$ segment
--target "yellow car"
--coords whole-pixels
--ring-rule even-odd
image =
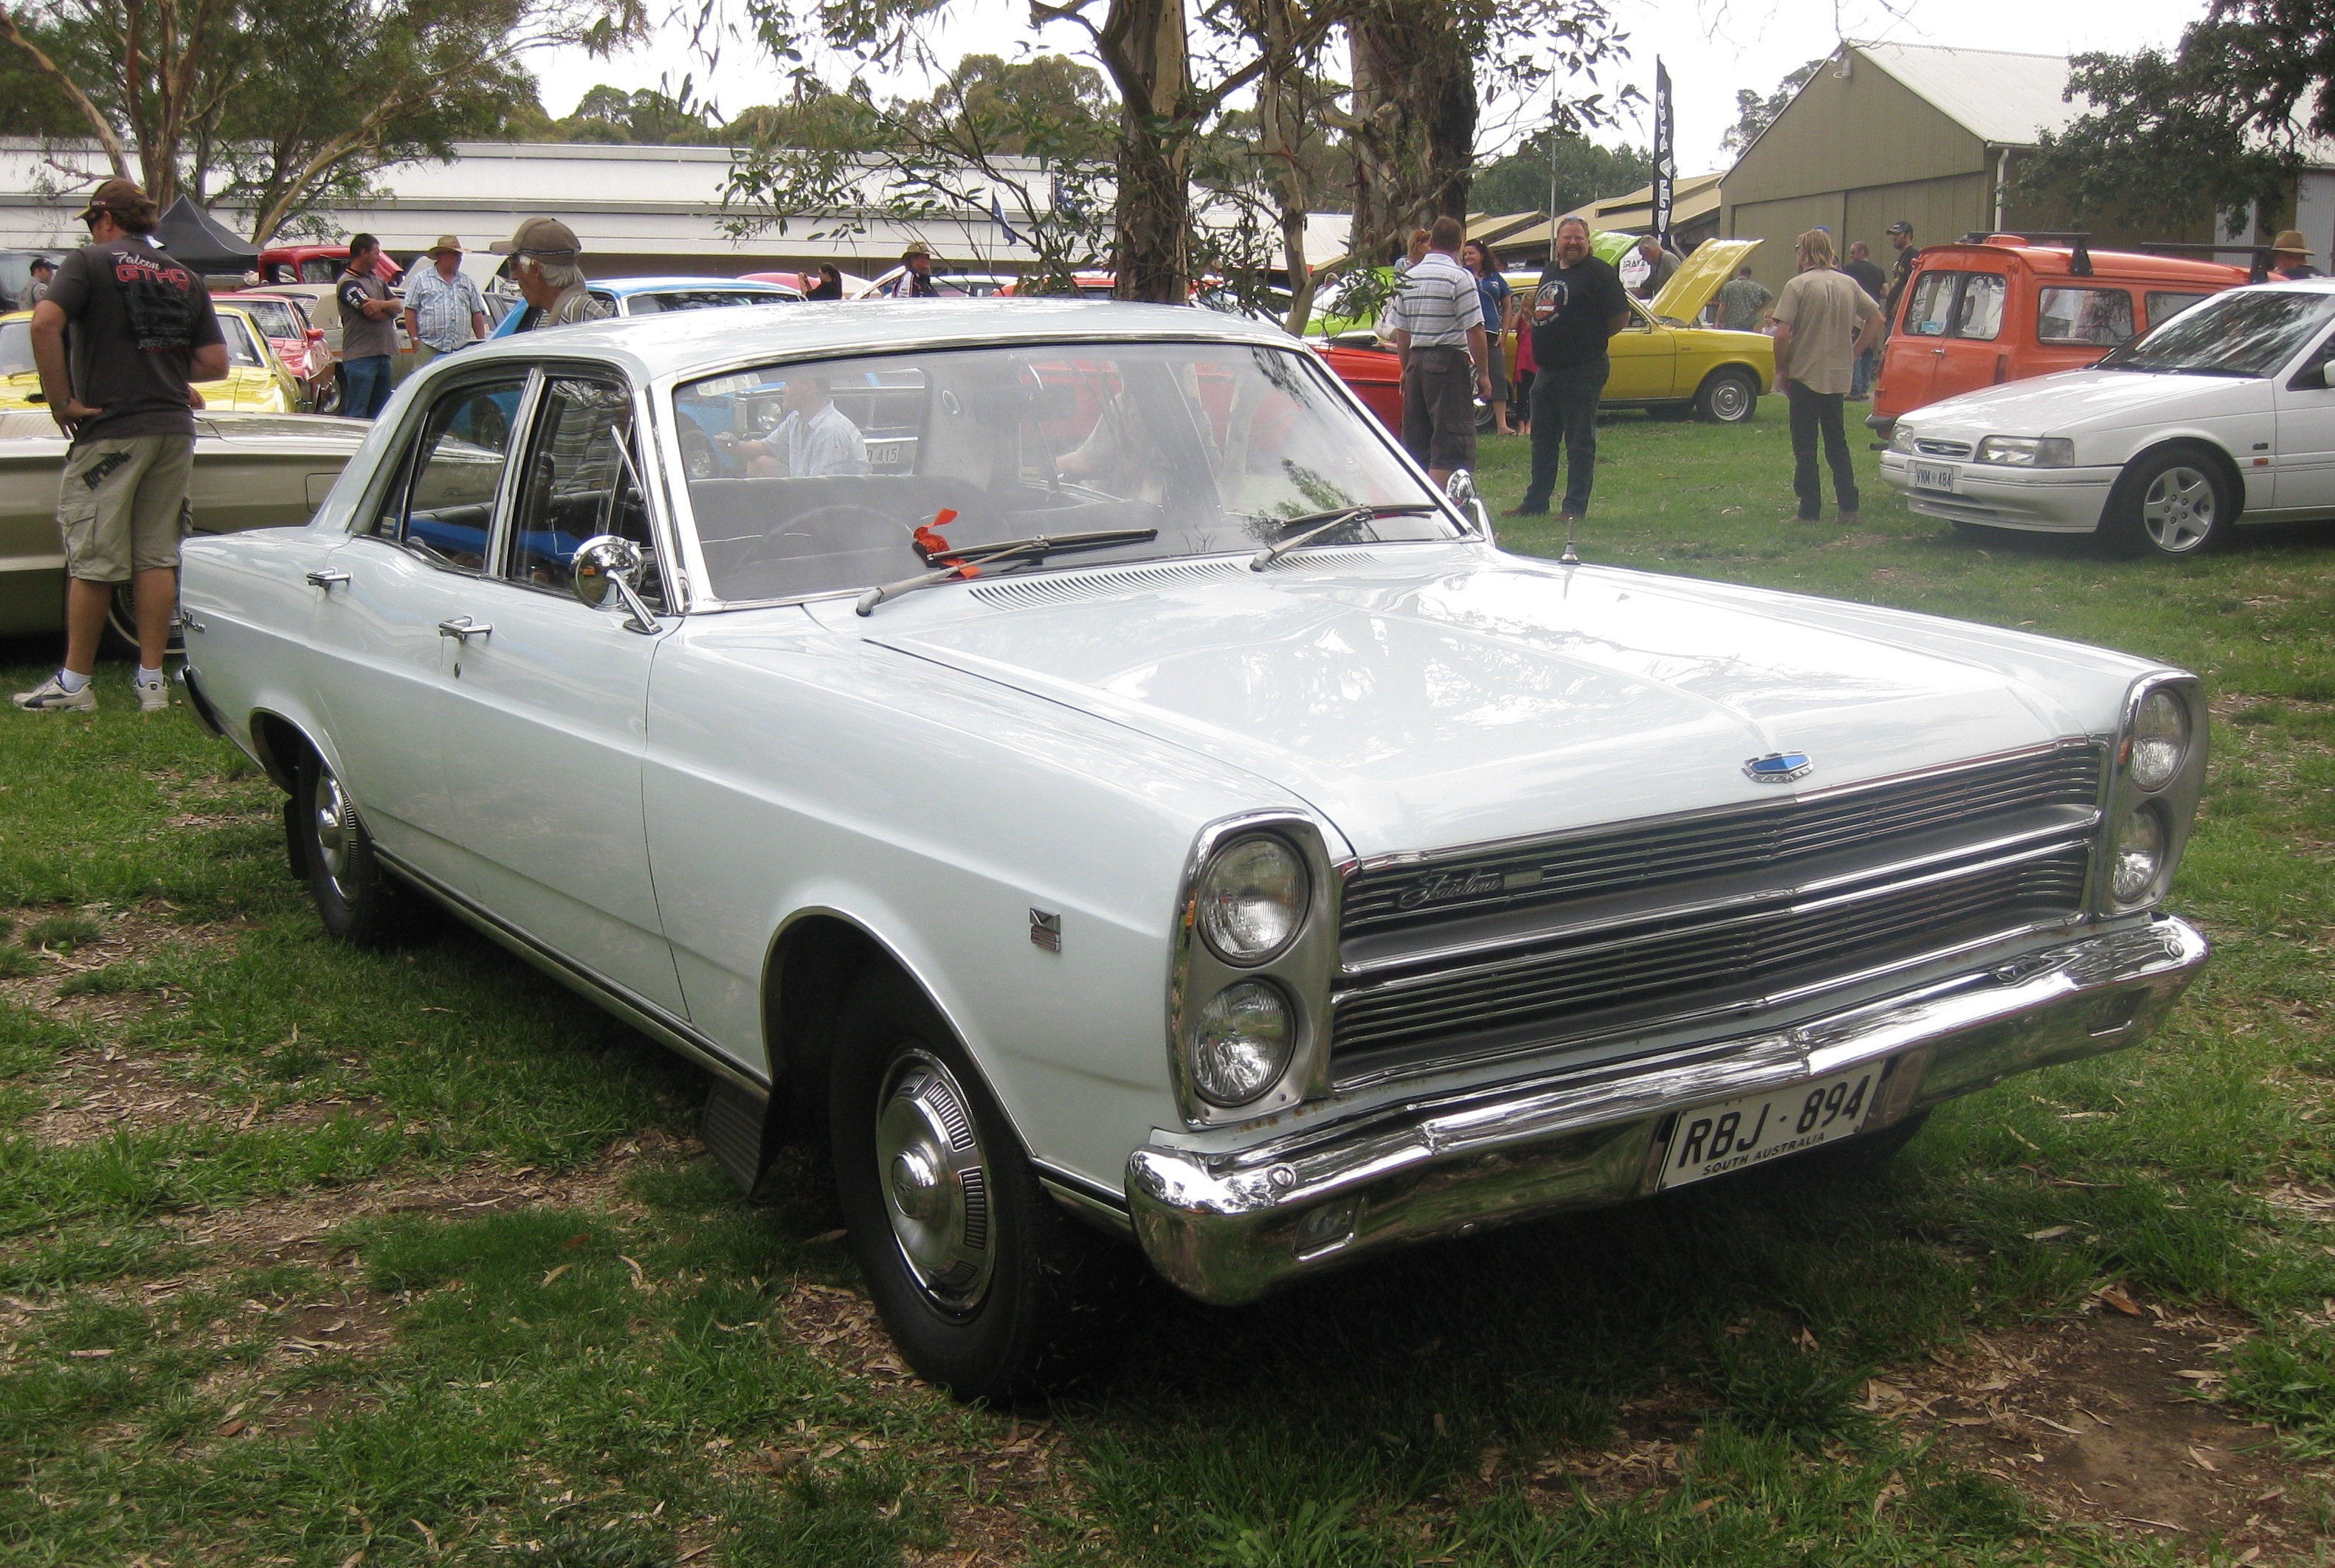
[[[230,363],[225,379],[195,384],[206,409],[219,411],[253,412],[292,412],[299,407],[297,388],[277,362],[257,325],[243,309],[223,304],[215,306]],[[30,311],[0,316],[0,411],[43,408],[30,335]]]
[[[1773,342],[1766,334],[1700,326],[1695,320],[1761,241],[1751,239],[1716,239],[1706,242],[1685,259],[1652,304],[1631,299],[1631,322],[1608,343],[1612,367],[1602,402],[1604,407],[1642,407],[1656,412],[1692,413],[1717,422],[1743,422],[1754,417],[1759,396],[1773,389]],[[1507,275],[1520,299],[1519,321],[1526,319],[1536,275]],[[1512,379],[1515,361],[1513,337],[1509,348]]]

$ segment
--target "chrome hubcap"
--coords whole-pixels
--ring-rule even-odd
[[[2215,498],[2208,476],[2190,467],[2175,467],[2156,477],[2142,499],[2141,511],[2142,525],[2154,546],[2167,553],[2184,553],[2198,547],[2212,529],[2215,518]]]
[[[965,1093],[945,1067],[924,1050],[909,1050],[894,1066],[878,1101],[875,1154],[890,1223],[903,1259],[929,1300],[945,1311],[964,1314],[980,1305],[994,1269],[994,1247],[989,1175]]]
[[[344,901],[353,898],[349,875],[351,854],[358,830],[354,810],[331,771],[320,766],[315,803],[316,847],[328,880]]]
[[[1742,382],[1729,379],[1715,390],[1712,400],[1714,412],[1724,421],[1739,419],[1750,401]]]

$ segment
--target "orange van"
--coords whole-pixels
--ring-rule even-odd
[[[1900,416],[1923,405],[1991,384],[2088,366],[2121,343],[2211,295],[2251,281],[2247,268],[2214,261],[2137,253],[2090,250],[2085,246],[2038,245],[2019,235],[1923,247],[1884,345],[1868,425],[1885,437]]]

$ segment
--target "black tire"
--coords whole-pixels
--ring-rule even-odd
[[[910,1366],[961,1399],[1006,1403],[1040,1395],[1089,1372],[1119,1343],[1140,1269],[1134,1253],[1074,1221],[1046,1195],[1008,1123],[953,1034],[918,991],[895,973],[881,970],[856,985],[838,1019],[829,1097],[829,1135],[837,1186],[851,1247],[890,1336]]]
[[[114,657],[134,657],[140,651],[134,597],[134,584],[117,584],[109,604],[105,628],[101,644],[102,652]],[[175,615],[166,638],[165,657],[183,656],[185,650],[182,629]]]
[[[2234,527],[2239,504],[2234,488],[2217,458],[2197,447],[2174,446],[2144,454],[2128,465],[2115,485],[2101,519],[2104,540],[2117,555],[2178,559],[2197,557],[2225,544]]]
[[[295,866],[304,868],[323,925],[331,936],[355,946],[379,945],[392,937],[403,924],[410,895],[381,865],[359,816],[327,766],[312,751],[303,758],[297,776],[294,811],[287,818],[287,831],[299,837],[289,855]]]
[[[1728,423],[1747,423],[1756,416],[1759,392],[1758,381],[1750,372],[1737,366],[1715,371],[1705,378],[1694,397],[1696,417],[1710,422]]]

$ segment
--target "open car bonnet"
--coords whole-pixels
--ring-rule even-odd
[[[1674,324],[1691,324],[1721,287],[1762,242],[1757,239],[1714,239],[1706,242],[1687,257],[1649,306],[1654,316]]]
[[[1461,547],[1334,551],[1255,574],[1243,561],[1215,560],[987,581],[905,599],[861,620],[843,600],[810,606],[829,628],[1060,702],[1216,758],[1292,791],[1323,811],[1361,855],[1464,844],[1773,797],[2008,750],[2087,728],[1949,625],[1925,618],[1621,572],[1525,565]],[[2069,662],[2101,673],[2104,708],[2131,676],[2113,657],[2030,639],[2064,692]],[[1813,769],[1797,785],[1755,781],[1746,763],[1778,751],[1806,752]]]

